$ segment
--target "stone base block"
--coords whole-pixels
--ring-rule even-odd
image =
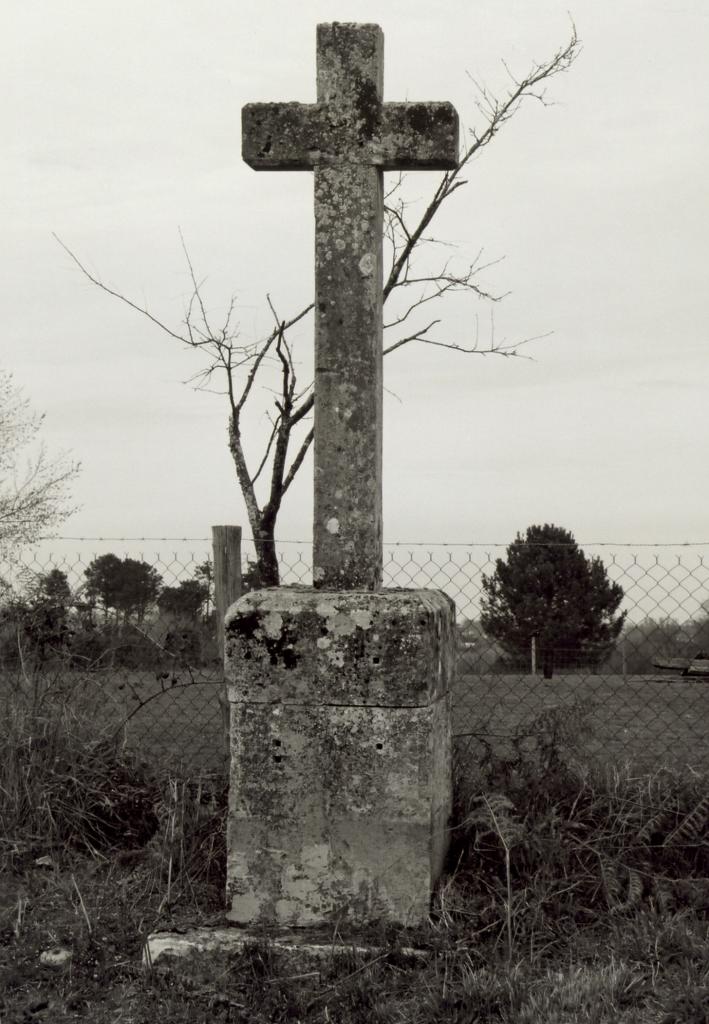
[[[450,683],[453,666],[454,607],[445,595],[430,591],[324,592],[301,588],[280,588],[247,594],[229,610],[226,621],[226,670],[230,693],[232,748],[227,850],[228,919],[239,924],[307,926],[337,920],[364,922],[383,918],[412,926],[427,918],[432,890],[440,875],[446,853],[451,799]]]

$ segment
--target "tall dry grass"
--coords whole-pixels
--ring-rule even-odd
[[[481,758],[457,761],[455,814],[448,874],[434,900],[430,922],[413,932],[375,923],[369,933],[374,952],[294,963],[265,942],[223,961],[209,961],[186,973],[181,966],[144,974],[139,965],[140,938],[158,926],[212,921],[223,900],[225,863],[225,789],[211,781],[154,775],[123,747],[121,735],[105,731],[85,692],[64,692],[48,677],[41,681],[26,673],[5,696],[0,734],[0,845],[4,866],[29,881],[8,911],[8,927],[21,969],[16,991],[50,989],[65,1008],[81,987],[83,1011],[102,1024],[106,990],[117,989],[134,1019],[212,1019],[262,1021],[473,1022],[577,1024],[704,1024],[709,1017],[709,867],[707,778],[699,774],[661,769],[639,775],[631,765],[590,767],[578,759],[577,741],[584,729],[583,709],[550,709],[517,731],[505,755],[489,748]],[[38,934],[48,926],[74,948],[73,971],[50,982],[36,967]],[[48,858],[56,865],[40,887],[34,866]],[[74,856],[100,867],[81,875]],[[412,944],[424,952],[423,958],[405,954]],[[352,938],[342,927],[332,941]],[[68,911],[58,919],[60,902]]]

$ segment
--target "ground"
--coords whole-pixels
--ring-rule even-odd
[[[145,968],[141,963],[141,943],[148,929],[215,923],[219,896],[201,888],[166,905],[163,892],[150,889],[144,865],[76,858],[47,867],[32,863],[0,882],[0,1018],[4,1024],[59,1023],[86,1019],[96,1024],[151,1024],[160,1019],[176,1024],[209,1021],[272,1024],[279,1022],[413,1024],[597,1024],[706,1024],[709,1019],[709,942],[706,919],[691,911],[659,915],[648,910],[569,932],[564,940],[514,950],[512,958],[477,930],[447,930],[444,923],[429,934],[429,958],[416,962],[402,953],[397,936],[381,931],[372,939],[385,943],[368,956],[354,954],[317,961],[278,954],[263,944],[236,956]],[[70,958],[56,967],[42,964],[42,953],[68,950]]]
[[[452,704],[454,733],[459,734],[459,747],[477,749],[482,738],[487,738],[497,747],[503,747],[515,729],[533,721],[550,706],[582,707],[588,731],[581,748],[587,755],[608,760],[630,760],[653,767],[659,763],[709,767],[709,748],[705,740],[709,717],[709,679],[656,675],[641,676],[560,674],[547,681],[538,676],[493,674],[475,675],[462,669],[456,680]],[[153,762],[186,766],[193,771],[222,771],[225,765],[226,743],[219,694],[221,683],[215,673],[195,672],[193,677],[185,672],[160,678],[152,671],[118,670],[111,675],[63,673],[62,680],[68,692],[80,687],[105,720],[119,723],[129,716],[127,734],[130,745],[148,755]]]
[[[548,683],[528,677],[459,677],[454,716],[455,729],[478,734],[459,738],[452,854],[445,883],[437,895],[431,925],[413,936],[380,926],[371,934],[377,953],[294,963],[263,944],[226,959],[146,970],[141,961],[144,937],[154,930],[223,923],[225,791],[211,780],[166,773],[156,778],[95,732],[116,712],[109,695],[124,709],[140,683],[144,733],[133,732],[143,753],[155,753],[155,728],[179,751],[178,720],[193,740],[199,721],[187,711],[205,687],[168,685],[146,675],[110,682],[110,693],[96,692],[110,680],[85,680],[83,709],[66,698],[8,705],[0,726],[0,1016],[2,1024],[90,1020],[100,1024],[213,1021],[277,1024],[282,1021],[415,1024],[709,1024],[709,801],[706,772],[685,768],[705,753],[709,687],[700,681],[559,676]],[[633,748],[654,763],[620,768],[615,756]],[[400,947],[414,944],[429,950],[424,962],[407,960]],[[685,767],[675,771],[661,764],[672,745]],[[587,763],[590,742],[604,758],[592,772]],[[331,938],[347,938],[340,927]]]

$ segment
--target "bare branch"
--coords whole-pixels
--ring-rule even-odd
[[[266,464],[279,428],[281,420],[281,415],[272,422],[272,429],[261,461],[255,472],[251,477],[251,484],[255,485]]]
[[[206,329],[206,337],[214,337],[209,324],[201,293],[201,286],[204,282],[198,283],[194,271],[190,256],[183,235],[182,230],[178,229],[180,239],[183,251],[187,264],[193,286],[193,298],[196,298],[200,307],[202,320]],[[229,316],[226,317],[228,322]],[[232,301],[232,309],[233,307],[233,299]]]
[[[423,292],[407,307],[403,313],[384,325],[385,330],[398,325],[408,320],[412,313],[428,302],[441,298],[449,292],[464,291],[473,293],[479,298],[495,303],[500,302],[508,293],[497,295],[487,292],[474,283],[472,279],[477,272],[473,266],[465,274],[459,275],[449,274],[443,271],[426,277],[407,279],[406,285],[433,285],[433,290]]]
[[[479,94],[478,106],[488,123],[480,135],[471,131],[472,141],[464,151],[455,169],[444,174],[430,202],[415,229],[407,232],[407,240],[394,262],[384,287],[384,302],[398,284],[413,251],[443,203],[463,184],[460,175],[463,169],[480,150],[490,143],[503,125],[511,118],[525,98],[543,99],[543,93],[539,93],[536,88],[540,83],[568,70],[579,53],[579,43],[575,27],[572,22],[572,34],[567,44],[555,53],[550,60],[542,64],[536,63],[523,79],[518,81],[502,100],[495,99],[478,83],[474,82]]]
[[[314,395],[312,392],[303,402],[301,406],[290,416],[290,423],[291,427],[295,426],[302,419],[311,411],[314,405]]]
[[[188,340],[175,332],[145,308],[138,305],[120,293],[112,289],[90,273],[87,269],[54,231],[52,235],[90,282],[95,285],[103,291],[127,305],[131,308],[145,316],[163,331],[175,339],[184,343],[189,344]]]
[[[257,372],[266,354],[278,337],[281,332],[285,332],[305,317],[314,307],[314,303],[311,303],[290,320],[284,322],[276,327],[262,344],[255,357],[240,399],[236,404],[236,408],[239,413],[244,405],[251,390]]]
[[[476,327],[474,344],[467,346],[427,337],[429,331],[441,321],[435,320],[408,336],[400,339],[384,350],[385,355],[396,350],[413,341],[419,341],[425,344],[447,349],[463,354],[488,355],[500,355],[507,358],[516,357],[533,360],[532,356],[522,355],[518,350],[523,346],[550,336],[554,332],[547,332],[543,334],[528,337],[516,342],[496,342],[494,332],[494,320],[492,324],[489,344],[485,347],[481,346],[479,340],[479,326],[476,316]]]
[[[533,356],[521,355],[518,351],[521,347],[530,343],[550,336],[554,332],[547,333],[527,338],[517,342],[505,343],[491,343],[489,347],[483,349],[477,345],[468,347],[433,339],[419,338],[423,343],[438,347],[445,348],[465,354],[491,355],[489,354],[501,355],[508,358],[517,357],[533,361]]]
[[[29,543],[52,530],[76,510],[70,503],[70,489],[80,470],[80,464],[73,462],[64,451],[51,456],[39,437],[44,417],[33,412],[22,391],[8,372],[0,369],[0,554],[9,561],[22,544]]]
[[[314,438],[314,430],[312,427],[302,443],[300,448],[293,461],[290,468],[283,481],[282,488],[283,495],[287,491],[296,475]]]
[[[416,340],[425,340],[425,334],[435,326],[441,322],[437,319],[432,321],[426,326],[420,329],[411,335],[401,339],[384,349],[383,356],[392,352],[410,342]]]

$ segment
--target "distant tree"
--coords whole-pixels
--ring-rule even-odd
[[[241,594],[260,588],[267,585],[264,581],[258,560],[248,559],[246,568],[241,571]],[[214,603],[214,569],[212,560],[208,559],[195,568],[195,578],[208,588],[208,597],[205,618],[209,613],[209,602]]]
[[[57,567],[37,579],[35,591],[30,601],[26,632],[32,640],[41,662],[54,655],[67,652],[71,643],[73,631],[69,618],[73,597],[66,573]]]
[[[170,615],[180,619],[191,621],[197,620],[209,597],[209,589],[207,584],[197,579],[182,580],[176,587],[164,587],[157,598],[158,609],[164,614]]]
[[[8,588],[6,592],[6,600],[0,610],[1,660],[8,664],[27,663],[31,660],[34,667],[39,667],[56,657],[68,653],[73,636],[70,614],[73,598],[66,574],[61,570],[56,568],[35,578],[22,595],[15,594]]]
[[[198,564],[195,568],[195,579],[205,587],[207,593],[204,612],[205,619],[209,618],[214,600],[214,574],[213,563],[208,557],[203,563]]]
[[[680,623],[669,617],[657,620],[648,617],[641,621],[627,626],[622,635],[624,650],[624,663],[625,671],[630,674],[643,674],[653,672],[655,659],[659,656],[664,657],[679,657],[688,655],[686,634]],[[612,666],[613,670],[618,670],[619,652],[616,652]]]
[[[70,503],[70,489],[79,471],[79,465],[71,461],[63,454],[49,456],[43,444],[37,442],[44,417],[33,412],[28,401],[7,371],[0,369],[0,552],[6,559],[13,548],[32,542],[56,528],[75,510]]]
[[[533,636],[537,638],[538,651],[545,677],[550,678],[553,674],[555,651],[562,647],[577,648],[591,660],[598,660],[607,652],[623,627],[625,613],[615,616],[625,593],[619,584],[610,581],[600,557],[587,558],[569,531],[552,525],[528,527],[525,537],[518,533],[514,542],[507,547],[505,559],[497,559],[494,574],[483,577],[482,624],[486,633],[498,639],[507,652],[518,656],[528,654]]]
[[[704,653],[709,652],[709,615],[697,621],[693,624],[691,631],[692,654],[695,658],[699,652]]]
[[[263,576],[260,563],[257,561],[248,560],[246,569],[242,571],[241,584],[241,589],[242,595],[251,591],[260,589],[264,586],[268,585]]]
[[[158,572],[146,562],[126,557],[121,559],[112,552],[94,559],[85,571],[86,583],[86,596],[91,600],[100,602],[107,617],[109,610],[114,610],[117,615],[121,615],[125,624],[134,617],[138,623],[142,622],[150,606],[156,602],[162,581]]]
[[[72,592],[68,580],[67,574],[62,570],[55,568],[46,573],[39,576],[36,587],[35,600],[52,607],[59,608],[66,614],[72,601]]]
[[[121,577],[121,561],[113,552],[94,558],[87,568],[84,573],[86,580],[85,595],[89,604],[93,606],[99,601],[107,618],[110,609],[116,610],[120,599]]]

